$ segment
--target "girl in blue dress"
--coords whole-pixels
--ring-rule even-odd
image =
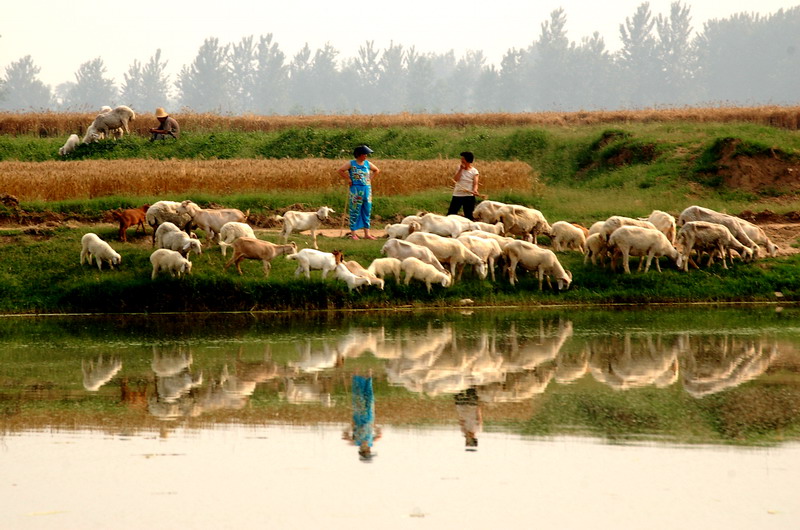
[[[360,145],[353,150],[355,159],[348,162],[338,169],[338,173],[344,178],[349,179],[350,186],[348,203],[350,238],[359,239],[356,230],[363,229],[365,239],[376,239],[369,233],[372,204],[371,178],[379,173],[380,169],[374,164],[367,160],[368,155],[374,152],[367,145]]]

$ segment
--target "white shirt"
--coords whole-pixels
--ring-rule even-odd
[[[461,197],[468,196],[472,196],[472,192],[475,178],[479,173],[476,167],[471,167],[468,169],[462,169],[453,191],[453,196]]]

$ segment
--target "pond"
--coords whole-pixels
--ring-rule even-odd
[[[380,528],[531,527],[587,528],[798,528],[800,519],[800,307],[685,308],[419,311],[301,314],[210,314],[0,317],[0,442],[3,470],[0,486],[0,528],[226,528],[265,524],[279,528],[345,528],[363,522]]]

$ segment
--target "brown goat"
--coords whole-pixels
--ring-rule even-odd
[[[112,218],[119,222],[119,237],[120,241],[127,242],[127,229],[133,226],[137,227],[135,233],[138,233],[139,226],[146,235],[145,223],[147,210],[150,206],[146,204],[139,208],[120,210],[113,210],[111,213]]]
[[[283,245],[277,245],[270,242],[248,237],[240,237],[234,241],[233,246],[234,252],[232,257],[224,266],[224,271],[231,265],[235,264],[237,271],[241,276],[242,272],[240,265],[241,261],[245,259],[262,259],[265,276],[268,277],[271,269],[271,260],[280,255],[285,254],[292,254],[297,252],[297,247],[294,242]]]

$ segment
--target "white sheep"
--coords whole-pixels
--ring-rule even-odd
[[[487,272],[487,263],[469,249],[460,241],[450,238],[439,236],[435,234],[424,232],[415,232],[406,239],[407,242],[416,244],[427,247],[433,252],[439,262],[444,263],[449,263],[451,276],[455,282],[457,268],[459,269],[468,264],[474,266],[477,274],[482,279],[486,278]]]
[[[405,276],[404,284],[408,286],[413,278],[424,282],[430,294],[433,283],[439,283],[445,288],[450,286],[452,279],[450,275],[437,269],[432,265],[414,257],[409,257],[402,260],[401,265],[401,269]]]
[[[389,224],[385,226],[386,233],[389,239],[405,239],[409,234],[421,229],[419,222],[413,220],[408,223],[404,224],[403,223]]]
[[[80,137],[76,134],[71,134],[63,146],[57,151],[60,156],[65,156],[74,151],[81,142]]]
[[[181,203],[173,201],[158,201],[149,207],[146,213],[146,220],[153,230],[153,238],[152,243],[154,247],[157,228],[162,224],[166,222],[170,222],[180,228],[185,229],[192,219],[187,213],[178,212],[178,208]]]
[[[552,224],[549,235],[551,239],[552,246],[554,251],[569,250],[575,250],[584,253],[586,250],[586,234],[582,228],[572,223],[564,221],[558,221]]]
[[[479,221],[492,224],[500,221],[500,209],[508,204],[502,202],[489,200],[484,200],[477,204],[473,212],[473,218],[477,221]]]
[[[513,238],[488,232],[481,230],[469,230],[462,233],[459,237],[464,236],[470,236],[477,237],[485,239],[491,239],[497,242],[502,250],[507,244],[513,241],[517,240]]]
[[[414,257],[430,264],[442,272],[448,272],[430,249],[424,246],[409,242],[404,240],[393,239],[386,242],[381,249],[381,254],[390,257],[402,260],[409,257]]]
[[[235,264],[237,271],[241,276],[242,272],[239,264],[245,259],[257,259],[262,261],[265,276],[268,277],[271,269],[271,262],[275,257],[285,254],[293,254],[297,252],[297,247],[295,243],[280,245],[250,237],[240,237],[234,241],[232,246],[234,250],[232,258],[223,266],[225,271],[230,265]]]
[[[96,262],[99,270],[102,270],[102,262],[107,262],[112,270],[115,265],[119,265],[122,260],[120,254],[113,250],[111,246],[94,233],[87,233],[82,237],[81,242],[82,247],[80,255],[80,264],[83,265],[85,258],[91,266],[93,257]]]
[[[596,233],[600,233],[602,229],[605,222],[606,221],[597,221],[590,226],[588,230],[587,237],[587,238],[592,235]]]
[[[203,230],[205,232],[207,240],[212,241],[217,239],[223,225],[229,222],[245,222],[249,214],[249,210],[245,213],[238,209],[227,208],[223,209],[202,209],[195,203],[190,200],[183,200],[177,208],[177,213],[188,215],[191,219],[192,224]]]
[[[623,226],[635,226],[658,231],[657,227],[648,221],[645,221],[628,217],[615,215],[606,219],[598,232],[605,241],[608,241],[610,236],[614,231]]]
[[[160,225],[156,231],[156,242],[155,247],[177,251],[184,257],[188,257],[189,253],[202,254],[202,246],[199,241],[180,229],[172,223],[167,222]]]
[[[401,266],[401,262],[399,259],[391,257],[387,257],[383,258],[377,258],[373,260],[367,269],[370,273],[384,280],[386,276],[390,274],[394,275],[397,283],[400,284]]]
[[[492,281],[495,281],[495,261],[503,255],[503,251],[499,244],[496,240],[462,233],[457,239],[486,263]]]
[[[310,270],[322,270],[321,278],[324,280],[329,272],[334,270],[336,266],[341,260],[341,252],[335,251],[330,253],[312,249],[303,249],[295,253],[287,255],[285,259],[298,261],[298,265],[294,274],[296,277],[303,273],[307,279],[310,279]]]
[[[160,270],[169,272],[171,276],[180,278],[185,274],[191,274],[192,263],[187,259],[182,256],[179,252],[167,249],[157,249],[150,255],[150,261],[153,267],[151,279],[155,279]]]
[[[744,219],[728,214],[721,213],[713,210],[695,205],[683,209],[678,219],[677,225],[682,227],[685,223],[692,221],[704,221],[721,224],[727,227],[735,238],[741,243],[752,250],[755,257],[759,255],[759,247],[749,236],[746,232],[741,223]]]
[[[497,222],[492,224],[479,221],[473,221],[468,223],[464,231],[482,231],[498,235],[503,235],[505,230],[502,222]]]
[[[630,225],[622,226],[611,233],[608,242],[609,250],[612,254],[612,270],[617,256],[621,254],[624,272],[630,274],[629,261],[629,256],[647,256],[644,273],[648,272],[652,261],[656,258],[655,262],[657,270],[661,272],[658,260],[660,256],[666,256],[675,261],[678,268],[682,268],[682,256],[662,232],[654,229]]]
[[[130,134],[128,126],[129,122],[135,120],[135,114],[133,110],[123,104],[108,112],[102,112],[98,114],[93,122],[90,126],[84,139],[86,143],[94,141],[101,138],[100,134],[106,136],[112,131],[121,127],[125,134]]]
[[[509,280],[512,286],[516,283],[516,268],[519,263],[525,270],[535,271],[538,279],[539,290],[543,291],[543,279],[547,278],[548,283],[552,288],[550,277],[552,276],[556,280],[558,289],[563,290],[568,289],[572,281],[572,274],[564,269],[553,251],[541,248],[529,242],[519,240],[511,243],[507,246],[504,252],[509,261]]]
[[[727,270],[726,255],[730,254],[730,250],[736,250],[744,260],[752,257],[752,250],[746,247],[737,240],[726,226],[720,224],[703,221],[689,221],[682,226],[677,238],[678,242],[682,247],[683,265],[683,270],[687,272],[692,251],[696,250],[698,254],[698,262],[703,252],[708,252],[709,256],[707,266],[712,265],[715,255],[721,255],[723,263],[723,267]]]
[[[769,239],[762,228],[744,219],[737,218],[742,229],[753,242],[760,246],[765,246],[767,253],[771,258],[777,256],[778,246]]]
[[[550,233],[551,228],[543,214],[538,210],[518,205],[506,205],[498,209],[498,220],[504,224],[504,235],[516,235],[530,240],[531,242],[536,243],[538,235]]]
[[[451,216],[447,216],[431,213],[427,213],[420,218],[419,224],[422,231],[435,234],[441,236],[455,238],[464,230],[464,224],[458,219]],[[469,222],[467,218],[462,218],[466,221]]]
[[[676,221],[675,217],[668,213],[660,210],[653,210],[649,216],[645,220],[651,223],[666,236],[669,241],[674,244],[676,235]]]
[[[289,236],[294,232],[302,232],[307,230],[311,231],[314,249],[318,249],[316,231],[327,218],[336,211],[326,206],[322,206],[315,212],[308,212],[288,211],[282,216],[276,214],[275,219],[283,222],[281,234],[284,243],[288,241]]]
[[[220,228],[219,237],[219,245],[223,256],[226,256],[227,248],[233,244],[235,240],[241,237],[245,237],[256,238],[252,227],[246,223],[232,221],[226,223]]]
[[[413,222],[419,223],[420,219],[426,213],[421,211],[416,214],[406,216],[401,220],[400,224],[409,224]]]
[[[592,264],[596,265],[598,261],[601,266],[605,265],[605,260],[608,250],[607,242],[602,237],[599,233],[592,233],[586,240],[585,247],[586,249],[584,255],[584,265],[591,257]]]
[[[334,277],[343,281],[347,284],[350,291],[357,289],[361,286],[370,284],[369,280],[365,277],[359,276],[350,271],[344,263],[338,263],[334,269]]]
[[[361,264],[354,260],[342,261],[342,262],[347,268],[353,274],[367,279],[369,285],[377,285],[381,291],[384,289],[384,280],[380,278],[361,265]]]

